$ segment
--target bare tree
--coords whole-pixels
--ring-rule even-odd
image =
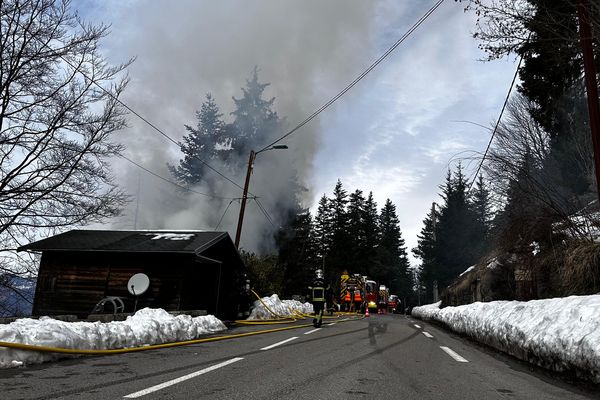
[[[127,198],[114,182],[108,163],[110,158],[120,153],[122,146],[111,140],[113,133],[125,127],[125,110],[117,100],[127,84],[125,69],[131,61],[117,66],[110,66],[98,50],[99,41],[108,34],[108,26],[86,24],[71,11],[69,0],[9,0],[0,2],[0,215],[0,269],[19,274],[29,274],[33,272],[31,265],[13,252],[23,242],[70,227],[98,221],[119,214]]]
[[[508,114],[497,130],[494,140],[494,144],[487,158],[487,162],[484,167],[497,200],[505,201],[511,190],[517,190],[527,199],[543,208],[546,215],[563,225],[575,236],[585,237],[590,229],[574,222],[573,216],[587,206],[591,199],[588,191],[581,194],[574,193],[566,181],[569,177],[564,177],[558,164],[567,160],[574,171],[584,171],[582,179],[592,185],[593,160],[591,152],[590,138],[576,121],[572,121],[573,127],[567,143],[568,152],[553,149],[551,144],[552,138],[533,118],[530,111],[534,106],[532,102],[522,95],[518,94],[511,99],[507,108]],[[524,172],[524,161],[528,164]]]

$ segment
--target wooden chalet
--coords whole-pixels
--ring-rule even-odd
[[[237,316],[239,302],[245,280],[245,265],[227,232],[187,231],[120,231],[98,230],[73,230],[61,234],[20,247],[18,251],[42,252],[32,313],[38,315],[74,314],[82,318],[90,314],[97,303],[108,296],[119,296],[125,303],[125,312],[132,312],[135,300],[126,287],[130,277],[137,273],[145,273],[150,279],[150,288],[138,298],[137,308],[149,307],[170,310],[204,310],[221,318],[232,319]]]

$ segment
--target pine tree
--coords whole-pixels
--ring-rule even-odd
[[[279,231],[276,242],[279,250],[278,265],[284,271],[283,276],[283,291],[280,295],[290,296],[296,294],[301,294],[305,292],[306,284],[312,277],[312,272],[317,262],[315,251],[314,235],[312,231],[312,219],[308,210],[298,210],[291,220],[290,224]]]
[[[483,176],[480,175],[477,180],[475,190],[471,198],[471,206],[475,215],[474,227],[473,228],[481,239],[477,251],[479,257],[483,256],[489,246],[489,233],[491,225],[491,213],[490,196],[489,191],[484,183]]]
[[[333,196],[329,201],[331,213],[331,227],[332,239],[330,252],[326,258],[325,266],[328,274],[332,277],[338,277],[344,269],[348,269],[348,263],[350,259],[351,246],[348,231],[348,217],[346,208],[348,203],[348,196],[346,191],[343,187],[341,180],[338,180],[334,189]]]
[[[371,191],[365,202],[363,222],[364,236],[365,234],[364,243],[365,247],[362,252],[361,257],[361,272],[369,276],[371,273],[372,266],[376,263],[377,249],[380,241],[379,220],[377,205],[373,198],[373,194]]]
[[[197,120],[197,125],[195,128],[188,125],[184,126],[189,134],[183,137],[183,141],[180,145],[184,158],[180,160],[179,165],[175,166],[169,165],[169,168],[173,176],[181,183],[185,185],[193,185],[197,184],[203,180],[206,171],[204,161],[209,163],[217,159],[225,161],[229,158],[229,154],[231,147],[232,138],[230,132],[222,118],[219,108],[211,94],[207,93],[205,102],[202,105],[200,111],[196,112]]]
[[[399,221],[396,212],[396,207],[388,198],[381,211],[379,219],[380,240],[377,252],[378,256],[377,258],[375,279],[388,286],[393,293],[398,295],[402,298],[409,297],[412,291],[412,277],[409,270],[410,266],[406,250],[404,238],[402,238]]]
[[[480,256],[478,246],[481,240],[476,229],[476,214],[467,200],[466,180],[462,172],[462,166],[459,164],[453,177],[449,172],[445,183],[442,187],[442,197],[445,202],[441,209],[436,235],[436,258],[442,268],[439,272],[438,284],[440,288],[446,286],[469,266],[475,263]]]
[[[331,250],[332,238],[332,219],[330,201],[324,193],[318,204],[317,214],[314,219],[313,225],[314,243],[315,243],[316,255],[319,260],[319,265],[322,265],[324,260]]]
[[[418,236],[418,243],[417,247],[411,250],[416,257],[421,259],[421,264],[419,268],[419,276],[418,289],[418,293],[424,285],[426,292],[424,293],[426,301],[433,298],[432,292],[433,282],[439,278],[439,263],[436,256],[436,234],[437,222],[440,214],[433,208],[427,215],[423,222],[423,228]]]
[[[365,216],[366,212],[365,207],[365,199],[361,190],[357,189],[352,193],[350,195],[347,210],[348,227],[347,231],[349,238],[349,247],[351,251],[347,267],[349,271],[360,273],[363,271],[363,255],[366,248]]]
[[[258,79],[258,69],[256,66],[253,71],[251,79],[247,81],[246,87],[242,89],[243,95],[239,99],[232,97],[236,108],[231,114],[235,117],[232,126],[235,133],[235,138],[232,143],[233,147],[238,154],[246,156],[250,151],[265,143],[277,133],[280,129],[282,122],[277,114],[273,109],[275,98],[267,100],[263,99],[264,89],[270,85],[269,83],[260,83]]]

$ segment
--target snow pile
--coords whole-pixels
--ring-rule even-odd
[[[276,293],[271,296],[262,298],[262,303],[259,299],[254,302],[254,307],[248,319],[253,320],[273,319],[278,317],[295,317],[299,314],[308,314],[313,312],[313,308],[311,303],[302,303],[296,300],[281,300]],[[277,315],[273,315],[274,312]]]
[[[98,350],[136,347],[163,343],[196,339],[203,334],[221,331],[227,329],[221,321],[212,315],[196,317],[185,315],[174,316],[162,309],[143,308],[123,321],[105,323],[97,322],[65,322],[46,317],[38,319],[21,319],[6,325],[0,325],[0,341],[20,343],[61,348]],[[53,360],[66,355],[33,352],[0,347],[0,368],[14,367],[26,364],[40,363]]]
[[[440,302],[412,309],[412,315],[418,318],[436,320],[445,324],[454,331],[466,334],[484,343],[544,367],[553,369],[557,371],[574,370],[585,377],[591,377],[595,382],[600,382],[600,295],[593,295],[537,300],[527,302],[509,301],[480,302],[456,307],[439,308]]]

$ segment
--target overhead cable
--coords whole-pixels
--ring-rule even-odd
[[[182,185],[178,183],[168,179],[150,170],[136,162],[125,156],[121,154],[117,155],[122,158],[141,169],[157,178],[162,180],[175,186],[185,191],[196,194],[208,197],[228,200],[233,198],[229,197],[225,197],[207,194],[208,193],[203,193]]]
[[[181,148],[181,144],[167,134],[146,118],[132,108],[112,93],[86,74],[72,62],[63,56],[59,55],[60,58],[75,71],[79,73],[102,91],[144,122],[165,138]],[[199,161],[208,168],[217,174],[237,187],[243,190],[242,186],[213,167],[204,160],[193,154],[191,156]],[[44,46],[52,50],[49,44],[44,42],[36,36],[32,35],[33,38]],[[29,33],[28,29],[19,24],[19,26]]]
[[[520,58],[509,88],[506,96],[500,113],[490,137],[483,155],[479,164],[476,170],[472,180],[468,188],[467,193],[470,192],[475,182],[480,171],[487,156],[496,133],[509,100],[510,100],[510,96],[515,83],[523,60],[522,54]]]
[[[311,121],[323,111],[329,107],[353,87],[368,74],[412,34],[437,8],[442,4],[444,0],[438,0],[413,26],[384,53],[342,90],[337,94],[295,127],[279,138],[257,152],[263,151],[291,135]]]

